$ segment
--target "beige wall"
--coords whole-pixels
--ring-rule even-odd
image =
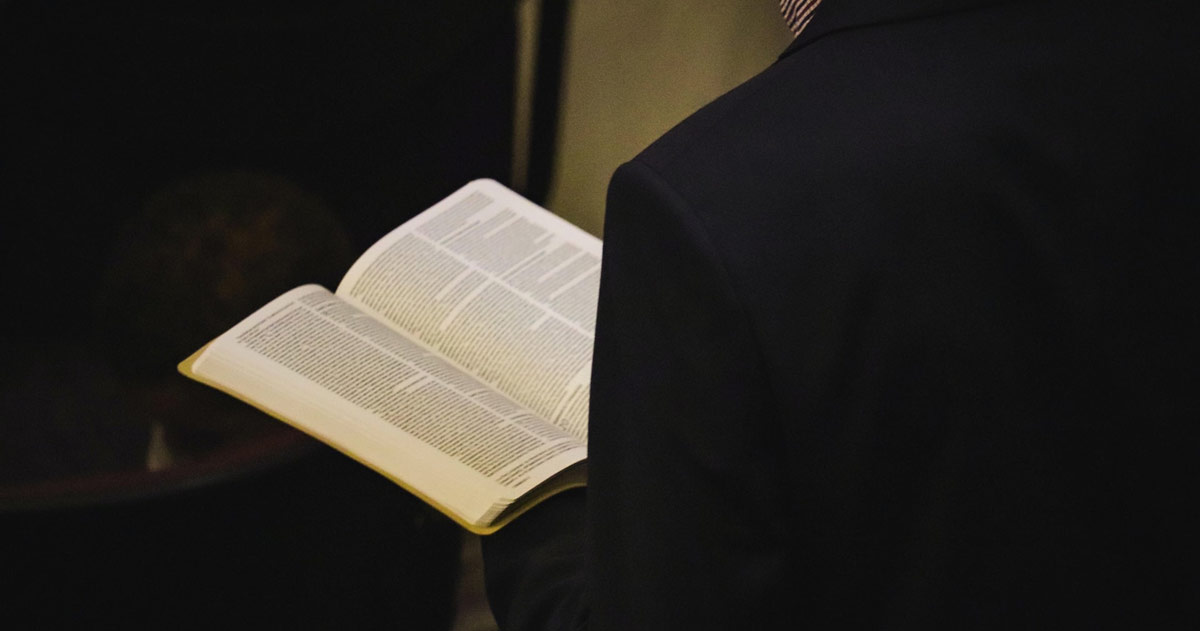
[[[768,66],[791,40],[774,0],[578,0],[573,3],[567,45],[559,138],[553,185],[546,206],[597,236],[602,230],[605,189],[614,169],[699,107]]]

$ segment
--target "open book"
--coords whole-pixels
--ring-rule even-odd
[[[305,285],[279,296],[180,364],[183,374],[229,393],[331,445],[395,481],[474,533],[489,534],[530,506],[556,492],[584,484],[590,373],[602,242],[493,181],[476,180],[399,227],[368,249],[352,266],[333,293],[317,285]]]

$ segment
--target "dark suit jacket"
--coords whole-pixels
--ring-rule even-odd
[[[497,618],[511,629],[588,625],[594,629],[985,627],[1141,625],[1161,617],[1196,620],[1197,566],[1184,543],[1194,534],[1197,444],[1186,429],[1198,420],[1194,378],[1197,272],[1194,220],[1199,204],[1197,62],[1193,15],[1149,2],[1112,10],[1101,4],[827,0],[806,32],[772,67],[692,116],[617,171],[610,185],[591,409],[589,489],[548,503],[484,541],[490,592]]]

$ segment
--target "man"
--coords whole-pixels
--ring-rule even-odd
[[[980,627],[1133,626],[1161,620],[1194,625],[1200,586],[1188,548],[1197,483],[1191,462],[1200,450],[1185,429],[1197,419],[1197,396],[1178,367],[1195,356],[1193,304],[1198,293],[1194,217],[1200,208],[1198,61],[1192,10],[1163,3],[1009,2],[970,0],[826,0],[778,63],[680,124],[613,176],[609,193],[591,411],[589,489],[549,501],[484,541],[491,602],[502,627],[607,629]]]

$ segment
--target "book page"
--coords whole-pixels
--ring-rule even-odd
[[[591,360],[600,272],[601,241],[493,181],[476,180],[382,238],[355,263],[339,285],[337,294],[447,356],[456,364],[579,439],[586,442]]]
[[[191,368],[197,375],[259,406],[353,456],[434,503],[472,520],[499,513],[505,505],[564,467],[585,457],[586,447],[568,433],[537,419],[534,413],[499,394],[412,339],[384,325],[323,288],[311,284],[283,294],[213,342]]]

